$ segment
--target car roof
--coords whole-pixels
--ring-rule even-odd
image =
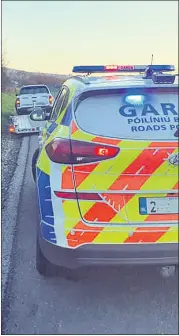
[[[73,82],[73,84],[75,80],[75,85],[79,88],[83,89],[84,91],[88,90],[99,89],[111,88],[112,89],[117,88],[148,87],[178,87],[178,74],[175,78],[175,82],[172,84],[155,84],[152,79],[147,79],[143,78],[143,74],[141,75],[119,75],[91,76],[72,76],[71,78],[66,81],[69,82]]]
[[[24,85],[19,89],[29,87],[38,87],[36,86],[41,87],[47,87],[47,88],[49,87],[45,84],[34,84],[30,85]]]

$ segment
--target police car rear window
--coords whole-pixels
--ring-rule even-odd
[[[178,127],[178,89],[169,87],[163,88],[130,89],[104,90],[89,91],[82,94],[79,99],[75,108],[75,115],[76,121],[79,127],[86,132],[99,136],[111,137],[125,139],[150,140],[176,140],[176,136]]]

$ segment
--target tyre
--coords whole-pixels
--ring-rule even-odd
[[[39,274],[45,277],[54,277],[59,276],[68,280],[75,282],[79,280],[78,271],[73,270],[66,268],[62,266],[57,266],[51,263],[46,259],[41,250],[38,237],[37,236],[36,243],[36,268]]]
[[[37,205],[36,212],[36,268],[40,275],[47,277],[54,277],[58,275],[59,276],[67,279],[73,281],[78,281],[78,270],[77,272],[74,270],[67,268],[63,266],[58,266],[54,264],[47,260],[45,256],[44,256],[40,246],[39,240],[40,234],[41,236],[40,222],[40,218],[39,209]],[[36,193],[36,203],[38,206],[38,197]],[[35,155],[36,151],[34,154]]]
[[[58,267],[55,265],[54,265],[47,260],[43,254],[41,250],[38,237],[37,236],[36,243],[36,267],[39,273],[44,276],[53,277],[57,275],[58,275]]]
[[[34,153],[32,159],[32,173],[34,181],[36,181],[36,164],[39,153],[39,149],[37,149]]]

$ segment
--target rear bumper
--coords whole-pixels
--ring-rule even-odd
[[[21,108],[16,108],[16,111],[18,115],[28,115],[32,112],[33,108],[34,107],[21,107],[23,108],[19,107]],[[40,107],[41,108],[44,110],[48,113],[50,113],[52,109],[52,106],[37,106],[36,108]]]
[[[121,244],[117,245],[103,244],[98,245],[94,244],[90,244],[82,246],[76,249],[72,249],[59,247],[48,242],[41,238],[39,238],[40,245],[42,252],[47,259],[52,263],[57,265],[67,267],[72,269],[77,268],[82,266],[93,265],[139,265],[178,265],[178,244],[176,243],[162,244],[164,243],[156,244]]]

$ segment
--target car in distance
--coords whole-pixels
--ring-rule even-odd
[[[29,85],[21,87],[19,92],[16,96],[15,107],[17,115],[27,115],[31,113],[33,108],[36,107],[40,107],[47,111],[47,112],[51,112],[51,110],[53,106],[54,99],[49,89],[46,85]]]

